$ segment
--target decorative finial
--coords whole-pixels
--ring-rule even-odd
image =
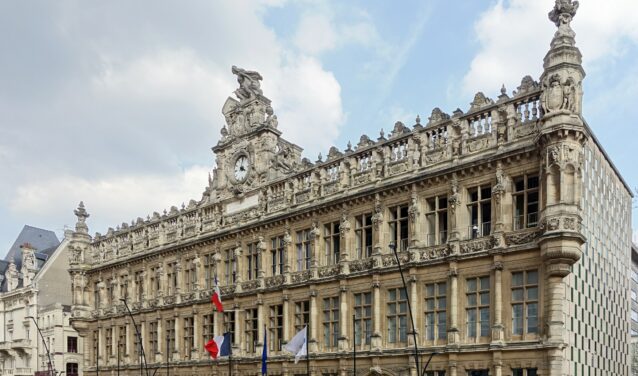
[[[349,140],[347,144],[347,147],[346,152],[350,152],[354,151],[352,149],[352,144],[350,140]]]
[[[86,219],[90,216],[89,214],[85,209],[85,205],[84,207],[83,201],[80,201],[78,207],[74,212],[78,220],[76,224],[76,232],[84,233],[88,234],[88,227],[85,222],[86,222]]]
[[[322,162],[322,154],[320,153],[319,152],[317,162]]]
[[[579,6],[579,2],[570,0],[556,0],[555,3],[554,8],[549,12],[548,17],[558,28],[551,42],[551,47],[555,48],[559,46],[575,46],[575,33],[571,28],[570,24]]]
[[[502,86],[500,90],[501,94],[502,95],[506,95],[507,90],[506,89],[505,85],[503,83]]]
[[[417,125],[421,125],[421,119],[419,115],[417,115],[416,118],[416,123]]]

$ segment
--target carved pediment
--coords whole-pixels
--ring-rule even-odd
[[[357,143],[357,148],[363,148],[374,145],[375,143],[365,134],[361,136],[358,145]]]
[[[540,84],[536,81],[531,77],[531,76],[527,75],[522,78],[521,83],[517,88],[517,89],[514,93],[514,95],[520,95],[525,94],[529,92],[537,90],[540,88]]]
[[[490,105],[495,104],[493,100],[485,96],[483,92],[477,92],[474,97],[473,101],[470,104],[470,111],[473,111]]]
[[[390,137],[393,138],[400,136],[407,133],[410,133],[410,129],[403,124],[402,122],[398,121],[397,121],[394,126],[393,130]]]
[[[441,122],[450,119],[450,116],[439,108],[435,107],[432,111],[431,115],[428,119],[428,123],[427,126]]]

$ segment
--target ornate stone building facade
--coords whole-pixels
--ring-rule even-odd
[[[84,206],[77,209],[78,223],[72,238],[73,324],[85,340],[85,373],[115,372],[117,350],[122,354],[123,374],[139,373],[140,345],[120,298],[128,301],[139,328],[149,368],[163,367],[170,360],[172,375],[228,375],[228,361],[211,361],[203,346],[207,340],[228,330],[233,333],[233,375],[259,375],[264,328],[268,334],[270,375],[305,375],[306,364],[295,364],[293,357],[280,349],[309,321],[310,370],[313,375],[352,375],[352,347],[357,349],[357,375],[417,375],[407,301],[410,297],[418,345],[424,356],[436,351],[427,375],[625,375],[629,373],[628,279],[631,193],[592,134],[581,113],[583,69],[570,24],[578,2],[558,0],[549,18],[558,25],[539,82],[527,75],[511,96],[503,89],[495,101],[478,92],[466,113],[458,109],[449,115],[435,107],[427,121],[408,126],[397,122],[390,133],[361,139],[343,151],[334,148],[314,162],[301,157],[301,147],[282,139],[271,103],[260,90],[260,74],[233,67],[240,87],[222,108],[227,123],[215,148],[216,168],[202,199],[181,207],[89,236]],[[210,302],[215,275],[219,278],[226,312],[215,313]],[[404,291],[390,244],[396,245],[409,287]]]

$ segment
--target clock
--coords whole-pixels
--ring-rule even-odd
[[[235,160],[234,169],[234,176],[235,180],[239,182],[243,182],[246,178],[248,174],[249,165],[250,165],[248,157],[245,155],[241,155]]]

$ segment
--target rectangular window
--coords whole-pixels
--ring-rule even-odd
[[[193,259],[191,259],[186,261],[186,267],[184,270],[184,277],[183,275],[184,287],[186,292],[195,291],[197,283],[197,272],[196,265]]]
[[[310,268],[311,254],[311,232],[310,228],[305,230],[299,231],[296,234],[297,270],[298,271],[306,270]]]
[[[144,295],[144,271],[140,270],[140,271],[135,272],[135,300],[139,302],[141,302]]]
[[[223,321],[224,327],[223,331],[228,332],[231,334],[232,343],[236,342],[235,341],[235,319],[236,319],[234,310],[230,312],[224,312],[223,315]]]
[[[535,368],[525,368],[527,369],[519,368],[516,368],[512,369],[512,375],[515,376],[537,376],[537,369]]]
[[[482,277],[470,278],[466,280],[467,285],[466,294],[467,336],[471,338],[489,336],[490,314],[490,277]]]
[[[633,301],[637,301],[638,299],[638,298],[637,294],[635,290],[631,290],[631,297]]]
[[[247,353],[252,353],[256,352],[257,348],[258,336],[258,311],[255,307],[254,309],[247,309],[245,312],[245,321],[244,330],[245,348]]]
[[[114,304],[115,302],[115,297],[114,295],[115,291],[114,286],[115,288],[115,281],[112,279],[108,279],[106,282],[108,304]]]
[[[178,273],[177,262],[167,263],[167,268],[168,290],[168,295],[172,295],[176,293],[177,293],[178,281]]]
[[[521,335],[525,333],[538,333],[538,271],[529,271],[512,273],[512,333],[516,335]]]
[[[208,254],[204,256],[204,261],[205,285],[205,289],[210,289],[214,288],[215,282],[214,283],[215,273],[215,263],[214,254]]]
[[[468,370],[467,373],[468,376],[489,376],[489,370]]]
[[[390,216],[388,223],[390,232],[391,242],[396,245],[398,251],[406,251],[409,243],[408,218],[408,205],[401,205],[389,208]]]
[[[230,285],[236,283],[236,262],[233,249],[228,249],[223,252],[224,258],[225,281],[226,285]]]
[[[134,336],[133,335],[134,343],[134,357],[135,359],[139,359],[141,352],[142,354],[139,337],[138,336],[136,332]]]
[[[166,343],[169,354],[168,353],[167,356],[171,356],[169,355],[176,350],[176,346],[175,339],[176,341],[175,332],[175,321],[174,319],[170,319],[165,321],[165,327],[166,339],[167,343]]]
[[[212,340],[216,334],[214,332],[214,314],[207,314],[202,317],[203,323],[203,328],[202,332],[203,338],[203,342],[206,343],[210,340]]]
[[[446,282],[440,282],[438,283],[434,283],[426,284],[425,289],[425,329],[426,339],[431,341],[437,339],[447,339],[446,314],[446,290],[447,286]]]
[[[106,356],[108,357],[113,356],[113,332],[112,328],[107,328],[105,331],[105,340]]]
[[[158,340],[158,322],[154,321],[149,323],[149,341],[150,345],[151,357],[154,358],[155,353],[159,353]],[[136,347],[136,353],[140,354],[139,353],[139,350],[137,345]]]
[[[117,344],[118,348],[118,352],[121,354],[125,354],[126,352],[126,344],[127,332],[127,328],[124,324],[123,326],[119,326],[118,331],[118,340]]]
[[[631,272],[631,278],[634,282],[638,283],[638,272],[635,272],[637,271],[632,269]]]
[[[340,251],[340,222],[337,221],[324,225],[324,239],[325,259],[328,265],[333,265],[339,263]]]
[[[269,339],[269,347],[271,351],[280,351],[282,346],[283,334],[283,305],[276,305],[270,306],[269,315],[269,330],[270,334]]]
[[[183,320],[183,340],[184,340],[183,344],[183,348],[185,357],[189,358],[192,350],[194,349],[194,317],[185,317]]]
[[[448,235],[448,201],[447,196],[436,196],[426,199],[426,214],[427,237],[427,246],[432,246],[446,243]]]
[[[323,328],[324,348],[329,349],[337,348],[339,335],[339,297],[323,298]]]
[[[119,285],[120,291],[120,297],[126,299],[128,298],[128,275],[123,275],[125,276],[121,276],[120,283],[120,287]]]
[[[367,213],[355,217],[355,233],[357,257],[360,259],[365,258],[371,257],[373,248],[373,238],[372,213]]]
[[[67,352],[72,353],[77,353],[78,346],[77,345],[77,337],[73,336],[69,336],[68,338],[67,336]]]
[[[538,175],[524,175],[513,179],[514,189],[512,194],[513,198],[514,216],[514,230],[524,229],[525,228],[534,227],[538,225],[539,199],[539,180]]]
[[[426,371],[425,375],[423,376],[444,376],[446,375],[445,371]]]
[[[402,343],[407,342],[407,295],[404,288],[388,289],[387,300],[387,307],[386,316],[387,320],[388,336],[387,335],[388,342],[393,343],[401,342]]]
[[[260,260],[258,246],[257,248],[258,242],[254,242],[247,245],[247,252],[246,256],[247,260],[247,273],[248,280],[253,280],[259,278],[259,270]]]
[[[372,331],[372,292],[367,292],[363,293],[354,294],[354,303],[355,325],[355,345],[370,344],[370,342]]]
[[[485,185],[468,189],[468,203],[467,207],[470,220],[470,225],[468,229],[468,237],[472,239],[484,236],[490,235],[491,231],[491,186]]]
[[[285,252],[284,248],[285,244],[284,239],[284,235],[271,238],[271,261],[272,259],[271,268],[271,275],[280,275],[284,273],[284,258]]]
[[[160,270],[161,270],[159,266],[157,266],[150,269],[150,275],[149,280],[151,289],[151,293],[152,293],[155,298],[160,290]]]
[[[631,317],[632,321],[637,322],[638,322],[638,312],[636,312],[636,311],[632,309],[631,312]]]
[[[295,303],[295,333],[301,330],[307,325],[309,321],[310,305],[310,301],[301,301]]]

